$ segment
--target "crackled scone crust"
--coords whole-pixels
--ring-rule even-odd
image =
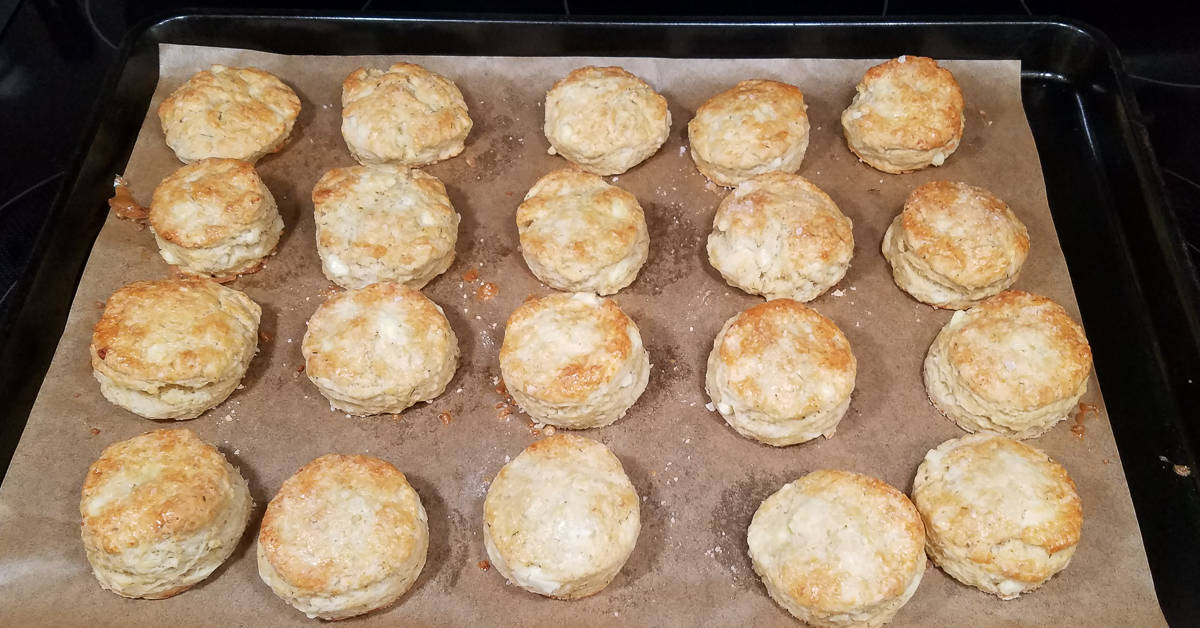
[[[160,599],[177,595],[207,577],[235,551],[254,506],[245,480],[217,449],[186,429],[156,430],[109,446],[89,467],[82,489],[80,504],[82,540],[94,574],[103,588],[128,598]]]
[[[928,555],[935,563],[958,581],[1009,600],[1037,588],[1068,566],[1081,535],[1082,505],[1074,484],[1064,468],[1033,447],[994,433],[983,432],[944,442],[925,456],[913,484],[913,499],[926,525]]]
[[[579,436],[560,434],[535,442],[501,469],[487,491],[484,507],[484,544],[492,566],[508,580],[533,593],[564,600],[576,599],[595,594],[610,583],[632,553],[640,531],[640,501],[619,460],[603,444]]]
[[[460,215],[454,209],[440,180],[419,170],[390,165],[337,168],[326,172],[315,185],[312,194],[315,215],[317,248],[325,277],[345,288],[361,288],[380,281],[396,281],[418,290],[448,268],[454,261]]]
[[[985,189],[959,182],[935,181],[918,187],[909,196],[902,211],[890,225],[883,239],[882,252],[892,266],[893,277],[898,286],[920,301],[942,308],[965,309],[1008,288],[1016,281],[1029,249],[1028,230],[1006,204]]]
[[[1068,415],[1086,391],[1091,367],[1091,351],[1083,330],[1060,306],[1047,298],[1020,291],[1005,291],[966,311],[956,312],[934,340],[924,363],[924,380],[930,399],[938,410],[967,431],[992,430],[1019,439],[1038,437]]]
[[[782,173],[769,173],[756,176],[742,183],[721,202],[714,219],[713,230],[706,241],[709,260],[731,286],[771,299],[790,298],[805,302],[815,299],[843,278],[849,267],[854,248],[853,225],[828,195],[811,182],[798,175]]]
[[[148,419],[189,419],[222,402],[237,387],[257,349],[258,327],[262,309],[243,293],[206,280],[185,280],[138,281],[120,288],[107,300],[103,313],[94,328],[89,351],[94,374],[106,399]]]
[[[792,85],[772,80],[756,79],[739,82],[733,87],[712,97],[698,108],[694,117],[687,126],[692,158],[700,172],[715,183],[731,187],[755,175],[767,172],[794,173],[799,169],[808,145],[810,127],[803,95],[800,89]]]
[[[546,94],[544,132],[550,145],[549,154],[559,154],[586,171],[604,176],[621,174],[653,155],[667,139],[672,123],[666,100],[641,79],[619,67],[587,67],[578,68],[556,83]]]
[[[650,369],[649,358],[636,325],[614,301],[586,293],[558,293],[525,302],[509,316],[499,357],[501,372],[508,392],[523,410],[538,421],[571,429],[601,427],[612,423],[624,415],[646,388]]]
[[[272,195],[250,162],[223,158],[207,158],[184,166],[163,180],[154,191],[148,221],[164,260],[187,275],[206,277],[223,277],[258,270],[264,257],[273,253],[283,231],[283,223]]]
[[[440,395],[456,370],[459,353],[456,337],[441,308],[418,291],[394,282],[384,282],[335,294],[323,303],[310,318],[302,344],[306,375],[329,401],[332,409],[360,416],[399,412],[420,401],[428,401]]]
[[[363,614],[393,603],[413,585],[425,565],[429,539],[427,514],[418,495],[401,472],[388,462],[370,456],[329,454],[315,459],[285,481],[267,507],[259,534],[256,554],[260,577],[278,596],[311,618],[335,620]]]
[[[395,63],[386,70],[358,68],[344,80],[342,96],[342,135],[352,156],[361,164],[394,164],[408,166],[423,166],[454,157],[463,151],[472,123],[463,95],[453,81],[413,63]]]
[[[935,60],[925,57],[905,55],[870,68],[856,88],[856,96],[840,118],[849,148],[862,160],[876,169],[893,174],[909,172],[932,165],[939,166],[959,147],[965,124],[963,95],[957,82],[949,71],[939,66]]]
[[[516,218],[522,255],[535,276],[550,287],[568,292],[592,292],[602,295],[613,294],[633,282],[648,256],[649,238],[645,217],[641,206],[632,194],[606,182],[598,176],[567,167],[545,175],[534,184],[517,210]]]
[[[776,446],[802,443],[822,435],[831,437],[848,408],[855,381],[857,364],[846,337],[833,322],[797,301],[782,298],[757,305],[729,319],[715,339],[707,363],[706,390],[714,405],[730,426],[744,436]]]
[[[264,155],[279,150],[290,134],[301,107],[300,100],[293,90],[272,74],[256,68],[240,68],[214,65],[210,69],[198,72],[159,104],[157,112],[169,146],[180,160],[187,163],[210,157],[232,158],[254,163]]]
[[[904,494],[878,479],[846,471],[816,470],[785,486],[765,500],[754,515],[748,531],[749,553],[753,564],[772,598],[797,618],[816,626],[849,627],[877,627],[887,623],[914,594],[926,567],[924,526],[916,509]]]

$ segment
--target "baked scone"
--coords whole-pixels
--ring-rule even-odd
[[[537,421],[570,429],[582,429],[606,426],[616,421],[635,403],[647,386],[650,367],[649,358],[636,325],[613,301],[588,293],[559,293],[528,300],[509,315],[499,356],[501,373],[508,392],[522,409]]]
[[[808,145],[810,128],[803,93],[793,85],[770,80],[755,79],[740,82],[733,87],[712,97],[698,108],[687,128],[692,158],[700,172],[713,182],[725,186],[733,186],[755,175],[768,172],[794,173],[799,169]]]
[[[406,166],[423,166],[454,157],[463,151],[472,123],[463,95],[453,81],[413,63],[395,63],[386,70],[358,68],[344,80],[342,96],[342,135],[352,156],[361,164],[394,164]]]
[[[248,522],[253,504],[246,481],[218,450],[187,429],[161,429],[112,444],[90,465],[82,489],[80,505],[82,539],[93,573],[103,588],[128,598],[162,599],[176,595],[207,578],[237,547]]]
[[[418,291],[395,282],[381,282],[358,289],[337,293],[325,301],[310,318],[302,344],[306,375],[330,402],[332,409],[354,415],[397,414],[417,402],[431,400],[441,394],[455,373],[459,354],[457,339],[441,308]]]
[[[816,298],[843,278],[849,267],[854,248],[852,222],[826,193],[802,176],[784,173],[768,173],[756,176],[743,182],[721,202],[714,219],[713,230],[706,241],[709,260],[729,284],[752,294],[762,295],[769,299],[788,298],[806,302]]]
[[[460,216],[454,209],[440,180],[419,170],[390,165],[337,168],[326,172],[315,185],[312,194],[315,214],[317,247],[325,277],[345,288],[358,288],[381,281],[396,281],[418,290],[448,268],[454,260]]]
[[[870,166],[887,173],[896,174],[922,169],[930,165],[939,166],[959,147],[965,125],[963,94],[953,75],[930,58],[910,55],[903,55],[870,68],[856,88],[856,95],[840,117],[849,149]]]
[[[554,289],[573,292],[592,292],[602,295],[613,294],[633,282],[648,256],[649,235],[642,207],[631,193],[607,183],[598,176],[566,167],[550,173],[539,179],[529,191],[517,211],[516,218],[522,255],[534,275],[541,281]]]
[[[798,619],[815,626],[873,628],[888,623],[916,591],[926,567],[924,526],[916,509],[904,494],[879,479],[844,471],[819,469],[788,484],[762,502],[748,529],[749,554],[756,572],[762,579],[770,596]]]
[[[924,381],[929,398],[938,410],[968,432],[991,430],[1019,439],[1040,436],[1072,411],[1086,391],[1091,367],[1091,350],[1082,328],[1057,304],[1047,298],[1019,291],[1005,291],[965,311],[956,312],[935,338],[924,361]]]
[[[509,581],[535,594],[566,600],[582,598],[599,592],[613,580],[634,549],[640,530],[640,503],[637,493],[616,456],[603,444],[581,436],[558,434],[533,443],[501,469],[489,487],[484,504],[484,543],[491,565]]]
[[[983,432],[944,442],[925,456],[913,483],[913,499],[925,523],[927,555],[939,566],[958,581],[1008,600],[1035,589],[1068,566],[1079,541],[1082,523],[1082,506],[1074,484],[1065,469],[1036,448],[994,433]]]
[[[275,594],[311,618],[337,620],[360,615],[392,604],[411,588],[425,565],[429,539],[427,515],[419,496],[399,470],[388,462],[369,456],[328,454],[313,460],[284,482],[267,507],[259,533],[256,553],[259,575]]]
[[[215,65],[208,69],[197,73],[162,101],[157,110],[167,144],[184,164],[210,157],[230,158],[254,163],[266,154],[278,151],[289,136],[301,109],[301,103],[295,92],[274,75],[256,68],[240,68]]]
[[[846,337],[833,322],[799,302],[789,299],[778,299],[756,305],[730,318],[717,335],[707,361],[706,390],[716,408],[730,426],[743,436],[774,446],[784,446],[805,442],[821,436],[831,437],[848,408],[855,382],[857,364]]]
[[[191,419],[224,401],[240,383],[257,349],[261,308],[245,294],[205,279],[139,281],[119,288],[107,301],[100,319],[94,327],[89,352],[94,375],[105,399],[147,419]]]
[[[259,270],[264,258],[274,252],[284,226],[272,195],[250,162],[223,158],[206,158],[184,166],[163,180],[154,191],[148,220],[163,259],[186,275],[222,279]]]
[[[1016,280],[1029,251],[1029,236],[1025,226],[1004,202],[985,189],[959,182],[935,181],[920,186],[909,195],[902,210],[886,231],[881,250],[891,266],[894,280],[899,287],[919,301],[942,308],[965,309],[1010,287]]]
[[[560,155],[588,172],[604,176],[621,174],[653,155],[667,139],[671,124],[671,115],[665,99],[640,78],[619,67],[602,67],[589,66],[576,69],[555,84],[546,94],[544,132],[551,146],[548,153]]]

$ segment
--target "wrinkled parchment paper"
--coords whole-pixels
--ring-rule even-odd
[[[286,478],[311,459],[328,452],[367,453],[391,461],[408,475],[429,513],[431,541],[427,565],[413,588],[396,606],[349,623],[377,625],[793,625],[795,620],[768,598],[747,557],[745,530],[760,501],[788,481],[817,468],[841,468],[877,476],[907,492],[925,451],[963,432],[930,407],[919,370],[930,341],[951,315],[911,300],[895,286],[879,249],[884,230],[914,186],[940,177],[984,186],[1006,200],[1029,228],[1033,247],[1017,287],[1049,296],[1079,315],[1049,210],[1035,145],[1022,109],[1017,61],[943,61],[962,84],[968,109],[962,147],[940,168],[894,177],[861,165],[845,147],[838,119],[862,73],[876,61],[808,59],[701,60],[646,58],[328,57],[284,56],[242,50],[163,45],[159,83],[124,175],[143,204],[161,179],[180,166],[164,142],[154,110],[165,95],[209,64],[252,65],[274,72],[297,91],[304,106],[289,144],[257,165],[287,224],[283,240],[264,270],[231,283],[262,304],[264,340],[240,389],[228,401],[185,425],[216,445],[247,476],[258,507],[235,555],[201,586],[165,601],[126,600],[100,589],[90,572],[79,537],[78,495],[87,467],[108,444],[161,426],[106,403],[90,373],[87,346],[103,300],[125,282],[166,276],[150,232],[111,216],[96,241],[58,349],[0,493],[0,625],[176,625],[263,626],[306,622],[259,581],[252,546],[263,507]],[[548,154],[541,128],[543,94],[560,76],[585,64],[622,65],[666,95],[674,120],[669,141],[648,161],[611,181],[635,194],[646,211],[651,237],[651,255],[636,282],[614,297],[639,326],[653,362],[649,388],[623,420],[587,434],[613,448],[642,498],[642,533],[627,565],[607,590],[580,602],[550,601],[507,584],[495,570],[483,570],[482,505],[489,481],[505,462],[539,437],[525,415],[497,410],[497,354],[507,314],[529,295],[549,292],[528,273],[519,253],[513,212],[535,179],[566,162]],[[399,60],[415,61],[458,82],[475,123],[463,155],[426,169],[443,180],[462,219],[455,264],[424,291],[444,308],[461,342],[462,364],[444,395],[395,417],[350,418],[332,410],[299,369],[305,322],[329,290],[314,248],[311,187],[325,170],[354,164],[340,136],[340,82],[358,66],[384,67]],[[686,153],[686,123],[705,98],[751,76],[796,83],[805,93],[813,132],[801,173],[827,191],[854,223],[855,257],[842,284],[810,304],[845,330],[860,367],[851,409],[833,437],[779,450],[741,438],[705,407],[704,367],[714,336],[726,319],[760,300],[727,286],[707,262],[704,243],[724,190],[706,184]],[[1085,514],[1082,542],[1069,568],[1035,593],[1007,603],[957,583],[931,565],[917,593],[893,621],[895,626],[1050,625],[1142,626],[1163,624],[1108,418],[1102,410],[1078,439],[1068,420],[1034,443],[1066,466],[1079,487]],[[498,286],[498,296],[481,303],[475,294],[486,281]],[[1095,384],[1084,400],[1104,407]]]

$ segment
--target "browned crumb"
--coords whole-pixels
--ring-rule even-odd
[[[1085,437],[1086,429],[1084,422],[1089,413],[1098,415],[1099,409],[1097,405],[1085,403],[1080,403],[1077,410],[1074,420],[1074,424],[1071,428],[1071,432],[1077,437],[1081,439]]]
[[[478,568],[484,571],[488,571],[491,567],[490,561],[486,560],[482,560],[477,563]]]
[[[77,392],[75,393],[73,393],[72,397],[75,398],[79,398],[81,395],[81,393]]]
[[[498,295],[498,288],[494,283],[487,282],[478,287],[475,293],[475,297],[476,301],[482,303],[490,300]]]
[[[91,435],[95,436],[100,434],[101,430],[97,428],[94,427],[90,429],[90,431]]]
[[[464,158],[464,160],[467,166],[471,168],[476,168],[476,162],[473,156],[468,156]]]
[[[479,276],[479,270],[477,267],[473,267],[461,275],[463,281],[468,282],[473,282],[477,280]]]
[[[438,414],[439,420],[445,425],[449,425],[453,419],[452,414],[448,411],[444,411]]]
[[[322,290],[317,294],[321,297],[326,299],[336,294],[342,290],[338,285],[332,283]]]
[[[148,218],[149,209],[140,205],[133,196],[124,177],[117,176],[114,181],[114,194],[108,201],[109,208],[118,218],[126,220],[141,221]],[[144,223],[138,223],[141,229],[145,228]]]
[[[268,344],[272,341],[272,337],[267,331],[260,330],[259,335],[261,340],[264,344]]]
[[[305,364],[302,363],[297,367],[296,372],[299,373],[303,373],[305,370]]]
[[[1189,477],[1192,472],[1190,466],[1177,464],[1173,466],[1174,472],[1181,477]]]
[[[103,310],[106,306],[106,302],[104,301],[96,301],[94,306],[98,309]]]

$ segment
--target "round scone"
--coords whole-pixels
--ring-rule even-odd
[[[544,132],[551,146],[549,154],[558,154],[587,171],[599,175],[617,175],[625,172],[654,154],[668,138],[671,124],[671,115],[665,99],[641,79],[619,67],[600,67],[588,66],[576,69],[555,84],[546,94]]]
[[[324,302],[309,319],[302,345],[306,374],[330,403],[332,409],[359,416],[388,413],[397,414],[417,402],[430,400],[440,395],[456,370],[459,353],[456,337],[441,308],[418,291],[394,282],[381,282],[359,289],[340,292]]]
[[[777,447],[809,441],[821,435],[831,437],[848,408],[855,383],[857,363],[846,337],[833,322],[799,302],[780,298],[757,305],[729,319],[717,335],[707,361],[706,390],[716,408],[730,426],[743,436]]]
[[[1006,204],[985,189],[959,182],[935,181],[920,186],[909,195],[902,210],[886,231],[882,245],[882,252],[892,267],[893,280],[899,287],[919,301],[942,308],[965,309],[1010,287],[1016,280],[1029,251],[1029,236],[1026,228]]]
[[[550,172],[537,181],[518,208],[516,218],[522,255],[535,276],[545,284],[558,290],[574,292],[592,292],[602,295],[613,294],[633,282],[648,256],[649,235],[642,207],[631,193],[607,183],[598,176],[570,168]]]
[[[234,552],[246,527],[253,504],[246,481],[216,448],[205,442],[188,429],[162,429],[109,445],[90,467],[83,485],[80,506],[82,539],[93,573],[103,588],[128,598],[162,599],[178,594],[205,579]]]
[[[755,79],[740,82],[732,88],[713,96],[698,108],[687,128],[692,158],[700,172],[713,182],[725,186],[733,186],[755,175],[768,172],[794,173],[799,169],[808,145],[810,128],[803,93],[793,85],[769,80]]]
[[[491,565],[511,582],[531,592],[563,600],[579,599],[599,592],[611,582],[632,553],[640,531],[639,497],[616,456],[605,445],[582,436],[558,434],[533,443],[501,469],[488,489],[484,506],[484,543]]]
[[[501,373],[508,392],[522,409],[537,421],[570,429],[582,429],[606,426],[623,416],[642,394],[648,383],[650,363],[637,326],[613,301],[588,293],[559,293],[526,301],[509,316],[499,356]]]
[[[284,482],[275,497],[269,502],[261,525],[256,552],[259,575],[275,594],[311,618],[337,620],[360,615],[393,603],[413,585],[425,565],[429,539],[427,514],[416,491],[392,464],[370,456],[328,454],[313,460]]]
[[[315,185],[312,194],[315,214],[317,247],[325,277],[345,288],[358,288],[381,281],[396,281],[418,290],[448,268],[454,260],[460,216],[454,209],[440,180],[419,170],[390,165],[337,168],[326,172]]]
[[[207,158],[184,166],[163,180],[154,191],[149,216],[149,223],[163,259],[186,275],[223,279],[259,270],[264,258],[274,252],[284,226],[272,194],[249,162],[223,158]]]
[[[983,432],[944,442],[925,456],[913,483],[913,499],[925,523],[927,555],[940,567],[957,580],[1007,600],[1036,589],[1067,566],[1079,541],[1082,523],[1082,506],[1074,484],[1065,469],[1036,448],[994,433]]]
[[[786,298],[807,301],[814,299],[842,279],[848,270],[854,247],[852,222],[826,193],[800,175],[781,173],[768,173],[756,176],[742,183],[722,201],[715,215],[713,229],[707,240],[708,259],[729,284],[752,294],[762,295],[769,299]]]
[[[241,68],[213,65],[210,69],[199,72],[163,100],[157,111],[168,145],[180,160],[187,163],[210,157],[232,158],[253,163],[266,154],[278,151],[290,134],[302,105],[294,91],[274,75],[255,68]]]
[[[413,63],[395,63],[386,70],[358,68],[344,80],[342,96],[342,135],[352,156],[361,164],[395,164],[407,166],[427,165],[454,157],[462,152],[472,124],[464,97],[453,81]]]
[[[1086,391],[1091,367],[1091,350],[1082,328],[1057,304],[1047,298],[1019,291],[1005,291],[967,310],[956,312],[935,338],[924,361],[923,376],[929,398],[939,411],[967,431],[992,430],[1020,439],[1038,437],[1069,414]]]
[[[106,400],[149,419],[192,419],[225,400],[240,383],[257,349],[261,307],[243,293],[205,279],[139,281],[120,288],[107,300],[101,317],[94,328],[89,349],[93,373]]]
[[[930,165],[939,166],[959,147],[965,123],[963,94],[953,75],[930,58],[905,55],[870,68],[856,88],[857,93],[840,118],[849,149],[870,166],[887,173],[896,174],[922,169]]]
[[[887,624],[916,591],[926,567],[924,528],[917,510],[904,494],[877,478],[836,470],[816,470],[786,485],[762,502],[748,529],[749,555],[770,596],[797,618],[815,626],[872,628]]]

